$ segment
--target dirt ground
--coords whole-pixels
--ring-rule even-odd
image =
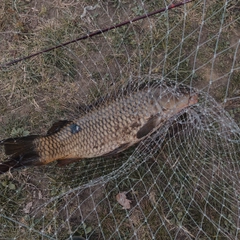
[[[239,46],[240,30],[239,5],[238,1],[229,1],[225,6],[223,1],[193,1],[187,5],[108,32],[40,55],[6,68],[0,68],[0,139],[31,134],[45,134],[52,124],[59,120],[78,118],[83,113],[82,109],[133,77],[152,74],[178,81],[208,93],[225,109],[238,124],[240,123],[240,69]],[[109,202],[105,196],[115,196],[118,191],[109,192],[110,186],[97,185],[83,190],[74,196],[70,194],[66,200],[58,198],[54,205],[44,205],[53,198],[78,186],[119,168],[126,157],[120,161],[117,165],[110,159],[87,163],[83,161],[80,165],[67,166],[64,176],[62,170],[52,166],[36,170],[26,169],[0,177],[0,199],[2,207],[0,218],[0,224],[5,227],[0,232],[10,239],[14,237],[38,236],[41,229],[37,224],[41,214],[48,220],[56,215],[58,219],[42,229],[47,232],[46,239],[51,239],[58,226],[69,235],[69,229],[81,236],[87,236],[94,227],[98,229],[91,238],[101,239],[102,228],[98,226],[99,216],[90,211],[97,204],[97,212],[103,218],[103,226],[109,226],[108,233],[115,229],[117,223],[121,224],[121,211],[116,211],[114,215],[104,218],[108,211],[116,202]],[[16,59],[79,37],[89,33],[163,7],[166,1],[140,1],[123,1],[63,0],[48,1],[42,0],[31,0],[17,1],[1,0],[0,5],[0,66]],[[123,227],[124,231],[132,226],[138,226],[137,236],[142,239],[150,239],[147,225],[141,225],[144,215],[140,210],[135,209],[129,217],[129,223]],[[155,202],[156,189],[152,189],[149,193],[151,197],[145,198],[140,192],[137,196],[141,199],[142,208],[150,212],[148,208],[149,202]],[[11,226],[7,220],[1,216],[7,216],[21,223],[21,227]],[[34,233],[24,230],[35,224],[40,228]],[[2,161],[6,156],[1,148],[0,157]],[[168,229],[174,228],[173,222],[168,222]],[[76,209],[81,198],[82,208]],[[88,217],[87,224],[80,221]],[[40,212],[35,211],[44,204]],[[156,218],[152,217],[148,220],[154,222]],[[71,224],[65,223],[66,218]],[[128,197],[134,200],[130,193]],[[138,186],[139,190],[145,186]]]

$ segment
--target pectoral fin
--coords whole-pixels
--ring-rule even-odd
[[[162,121],[162,119],[159,115],[158,113],[157,115],[151,116],[145,125],[144,124],[137,133],[137,138],[140,139],[146,136],[152,132],[155,128],[157,128]]]

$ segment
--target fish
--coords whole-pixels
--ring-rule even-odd
[[[166,122],[184,109],[197,103],[198,101],[198,94],[178,84],[170,85],[160,82],[151,85],[147,84],[134,90],[123,91],[110,101],[102,101],[97,107],[93,107],[81,117],[73,120],[61,120],[53,124],[46,134],[40,135],[32,135],[16,138],[10,138],[0,141],[0,145],[4,147],[5,153],[7,159],[0,163],[0,174],[19,168],[45,165],[57,161],[60,166],[75,162],[84,159],[99,157],[113,156],[121,152],[138,143],[149,136],[158,129]]]

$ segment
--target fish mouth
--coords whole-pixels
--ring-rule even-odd
[[[198,103],[198,96],[199,95],[195,94],[191,96],[190,95],[188,102],[188,106]]]

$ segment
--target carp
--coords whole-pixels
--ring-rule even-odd
[[[72,120],[65,120],[54,123],[48,131],[46,135],[33,135],[16,138],[11,138],[0,141],[0,145],[3,145],[8,159],[0,163],[0,174],[16,168],[34,166],[44,165],[57,160],[59,163],[64,165],[82,159],[99,157],[100,156],[110,156],[121,152],[141,141],[147,137],[162,126],[166,121],[186,108],[198,102],[198,95],[194,92],[186,91],[186,88],[178,87],[178,83],[174,86],[169,86],[160,82],[140,88],[134,91],[129,91],[116,97],[111,101],[104,102],[97,107],[91,110],[78,119]]]

